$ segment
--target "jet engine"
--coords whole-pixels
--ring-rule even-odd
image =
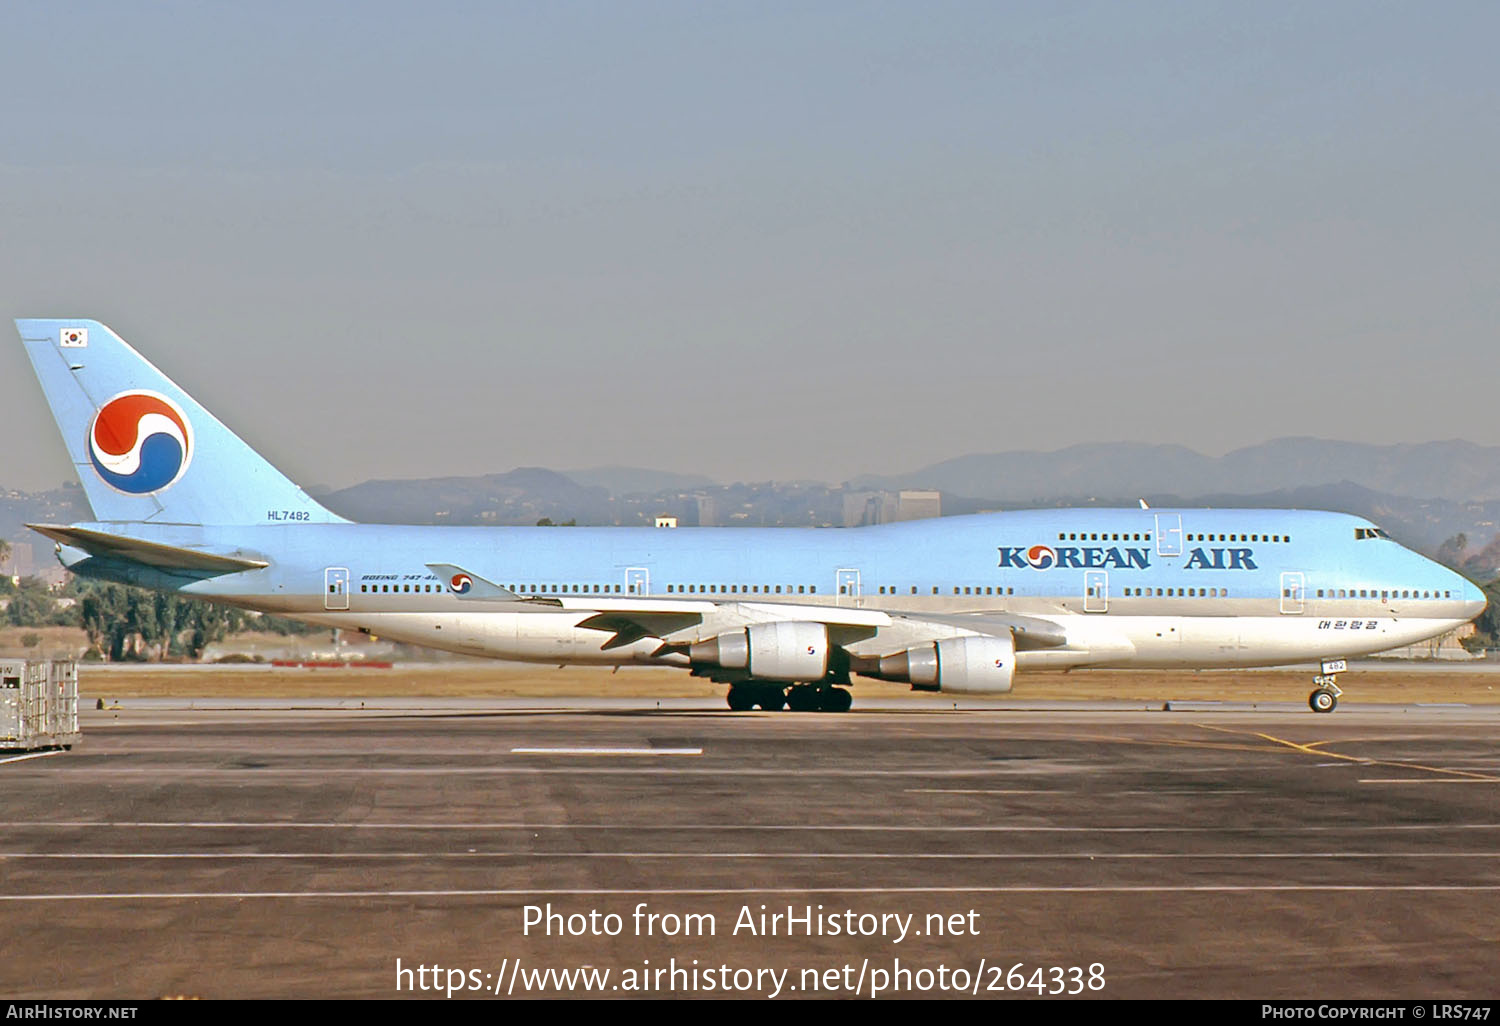
[[[823,680],[828,671],[829,645],[826,624],[775,620],[769,623],[753,624],[744,629],[724,633],[710,639],[693,643],[688,650],[692,664],[707,664],[733,670],[744,670],[749,678],[768,681],[811,682]]]
[[[1015,662],[1014,636],[1007,634],[1002,636],[968,636],[946,639],[914,647],[880,659],[878,676],[885,679],[911,682],[913,689],[967,695],[996,695],[1011,691]]]

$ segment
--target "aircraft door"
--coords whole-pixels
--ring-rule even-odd
[[[1107,612],[1108,600],[1108,580],[1107,571],[1099,570],[1086,570],[1084,581],[1084,612]]]
[[[1285,614],[1301,614],[1304,610],[1304,575],[1300,572],[1283,572],[1281,578],[1280,613]]]
[[[1159,514],[1155,514],[1157,542],[1157,554],[1163,556],[1176,556],[1182,554],[1182,527],[1180,514]]]
[[[844,568],[836,570],[836,588],[837,604],[841,606],[859,606],[861,591],[861,572],[857,569]]]
[[[649,570],[645,568],[627,568],[625,572],[626,594],[641,596],[649,594],[650,590],[649,577]]]
[[[325,609],[332,610],[349,610],[349,569],[340,567],[325,568],[325,590],[324,595]]]

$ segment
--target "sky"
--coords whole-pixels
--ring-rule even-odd
[[[1500,4],[919,2],[258,3],[51,2],[0,7],[0,308],[6,317],[91,317],[111,326],[296,481],[319,488],[392,478],[625,465],[707,474],[718,480],[821,479],[903,471],[958,455],[1117,440],[1184,444],[1212,455],[1289,434],[1393,444],[1455,438],[1500,445],[1495,324],[1500,323],[1500,75],[1493,57]],[[0,486],[40,490],[72,475],[19,343],[0,343]]]

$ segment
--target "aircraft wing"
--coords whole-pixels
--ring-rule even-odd
[[[1062,647],[1067,644],[1066,632],[1063,627],[1049,620],[1017,614],[994,612],[975,612],[976,613],[941,614],[923,613],[919,614],[897,613],[891,615],[896,619],[921,623],[936,623],[994,636],[1013,635],[1017,651]]]
[[[267,561],[239,554],[212,552],[204,549],[174,546],[83,528],[57,525],[27,524],[26,526],[61,544],[82,550],[97,557],[121,559],[170,571],[206,572],[212,575],[228,574],[264,568],[270,565]]]
[[[713,630],[731,629],[758,623],[793,620],[826,624],[833,644],[849,645],[875,637],[881,628],[902,627],[904,635],[921,635],[931,628],[933,636],[950,634],[954,629],[996,636],[1012,635],[1018,650],[1064,647],[1067,641],[1063,628],[1045,619],[1007,613],[919,614],[850,607],[750,601],[725,597],[692,599],[578,594],[536,596],[519,594],[456,565],[433,562],[426,566],[448,582],[452,593],[461,599],[482,602],[516,602],[592,613],[578,623],[578,627],[610,632],[612,636],[601,646],[604,651],[626,646],[646,638],[664,639],[701,624],[711,623]]]

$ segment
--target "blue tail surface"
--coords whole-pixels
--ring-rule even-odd
[[[140,522],[215,525],[232,525],[286,521],[333,523],[345,521],[313,500],[104,324],[84,319],[18,319],[17,327],[96,519],[102,522]]]

